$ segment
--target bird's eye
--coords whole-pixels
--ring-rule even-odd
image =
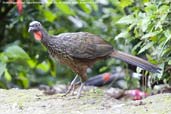
[[[39,27],[39,24],[36,24],[36,27]]]

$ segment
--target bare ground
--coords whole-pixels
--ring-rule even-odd
[[[0,114],[171,114],[171,94],[160,94],[152,96],[140,101],[120,101],[110,97],[107,97],[101,89],[94,89],[87,92],[83,94],[83,95],[80,99],[76,99],[75,96],[68,95],[68,96],[63,97],[62,94],[49,95],[45,95],[40,91],[36,89],[21,90],[19,89],[12,89],[8,90],[0,89]]]

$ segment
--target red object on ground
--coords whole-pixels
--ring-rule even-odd
[[[117,72],[119,73],[115,72],[111,73],[107,72],[105,73],[94,76],[90,78],[86,81],[86,85],[93,86],[102,86],[111,82],[114,80],[117,80],[124,79],[122,78],[126,75],[123,73]]]
[[[148,96],[147,93],[144,92],[137,89],[135,90],[128,90],[127,94],[133,97],[133,100],[142,100],[140,99],[144,98]]]
[[[18,13],[21,15],[23,9],[22,0],[17,0],[16,4],[17,4]]]
[[[104,73],[103,76],[103,80],[104,82],[108,82],[110,80],[111,74],[112,73]]]

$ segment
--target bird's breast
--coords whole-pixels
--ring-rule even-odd
[[[59,61],[60,63],[69,65],[73,60],[64,50],[59,50],[61,49],[57,50],[49,49],[49,53],[54,59]]]

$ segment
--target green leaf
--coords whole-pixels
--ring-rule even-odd
[[[143,35],[141,39],[145,39],[151,37],[153,37],[160,33],[162,31],[154,31],[156,32],[151,32],[144,35],[144,37]]]
[[[143,42],[141,41],[135,45],[132,50],[132,52],[137,51],[135,50],[141,46]]]
[[[167,39],[165,40],[164,47],[165,45],[171,38],[171,31],[170,30],[166,30],[162,32],[164,33],[164,34]]]
[[[99,69],[99,72],[103,72],[107,70],[109,68],[107,66],[103,66],[103,67]]]
[[[90,4],[81,3],[81,0],[77,0],[78,2],[78,4],[81,8],[83,10],[88,14],[92,13],[91,12],[90,6],[87,6]]]
[[[116,40],[120,38],[125,38],[129,35],[127,31],[126,31],[119,33],[115,38]]]
[[[30,58],[27,62],[30,67],[30,68],[34,68],[36,65],[36,61],[35,61],[31,59]]]
[[[6,64],[5,64],[1,62],[0,63],[0,76],[3,74],[6,68]]]
[[[37,68],[45,72],[47,72],[50,68],[50,63],[48,62],[43,61],[42,63],[38,64]]]
[[[167,5],[162,5],[158,10],[159,13],[163,15],[164,14],[169,12],[169,8],[171,8]]]
[[[4,76],[5,78],[9,83],[12,79],[12,77],[6,68],[5,71],[5,75]]]
[[[162,52],[161,56],[163,56],[163,54],[167,53],[165,52],[170,52],[170,50],[171,48],[166,48],[165,50],[165,46],[168,46],[165,44],[167,44],[169,40],[170,42],[171,36],[171,34],[170,36],[171,32],[168,30],[167,30],[163,31],[163,32],[166,38],[163,42],[160,43],[160,46],[162,43],[161,54]]]
[[[149,2],[144,5],[146,5],[145,10],[145,12],[149,15],[153,15],[154,17],[153,13],[157,11],[157,6],[156,5],[151,3],[152,2]]]
[[[51,11],[47,10],[44,10],[44,13],[43,13],[46,18],[48,21],[53,22],[54,21],[56,17],[55,14],[54,15]]]
[[[0,53],[0,61],[4,63],[6,63],[8,61],[8,57],[3,54],[5,53]]]
[[[146,56],[149,62],[150,60],[150,63],[155,64],[159,63],[158,62],[158,61],[154,59],[151,55],[147,54],[146,55]]]
[[[143,17],[142,21],[138,21],[142,23],[140,25],[142,26],[140,26],[143,32],[147,32],[145,31],[147,30],[150,23],[151,22],[149,17],[145,15],[141,14],[143,15],[142,19]]]
[[[161,51],[161,55],[159,56],[163,57],[162,56],[171,54],[171,48],[169,48],[171,47],[167,48],[163,50],[163,47],[162,50],[164,51]]]
[[[133,0],[120,0],[120,5],[123,9],[124,8],[132,4],[133,2]]]
[[[143,0],[144,3],[149,2],[149,0]]]
[[[53,4],[53,0],[49,0],[45,1],[47,0],[41,0],[44,1],[44,5],[46,5],[48,7]]]
[[[131,15],[127,15],[129,16],[125,16],[120,19],[117,23],[120,24],[132,24],[135,20],[133,16]]]
[[[111,66],[114,65],[115,61],[116,60],[112,59],[107,62],[107,66]]]
[[[155,43],[151,42],[149,43],[142,48],[140,50],[138,53],[139,54],[143,52],[153,46],[153,44]]]
[[[28,88],[29,86],[29,79],[22,73],[20,73],[18,77],[18,79],[23,83],[21,84],[25,87],[23,88]]]
[[[8,58],[15,59],[29,59],[29,57],[27,53],[20,47],[16,45],[13,45],[5,49],[4,53]]]
[[[168,63],[168,65],[171,65],[171,60],[169,60]]]
[[[68,5],[64,2],[60,1],[62,0],[57,0],[56,5],[61,11],[68,15],[74,15],[74,14],[73,10],[70,9]]]
[[[96,3],[92,3],[90,4],[92,8],[96,11],[98,11],[98,7]]]

